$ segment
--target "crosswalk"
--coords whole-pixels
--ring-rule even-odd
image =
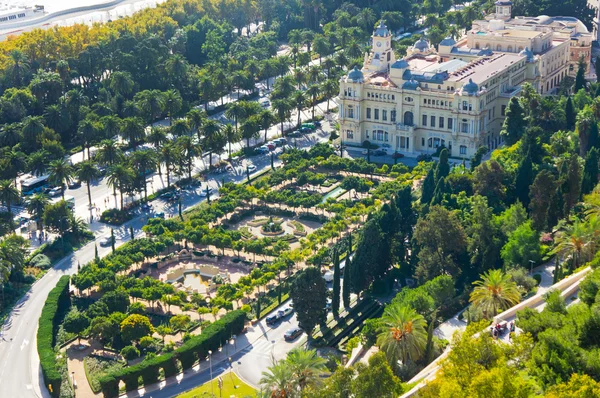
[[[241,351],[245,354],[251,354],[263,358],[270,359],[272,355],[272,348],[274,343],[264,338],[261,338],[253,343]]]

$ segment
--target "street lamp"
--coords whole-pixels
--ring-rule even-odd
[[[211,392],[214,397],[214,387],[212,384],[213,377],[212,374],[212,352],[210,349],[208,352],[209,360],[210,376]]]
[[[531,260],[529,260],[530,266],[530,274],[532,274],[532,270],[533,266],[535,263],[535,261]]]
[[[76,396],[76,392],[75,391],[77,387],[76,382],[74,376],[74,372],[75,374],[74,370],[71,374],[72,384],[73,390],[73,394],[74,398]]]

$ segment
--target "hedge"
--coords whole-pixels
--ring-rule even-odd
[[[197,360],[203,360],[207,355],[209,350],[217,351],[233,334],[238,334],[242,331],[246,318],[246,313],[240,310],[236,310],[228,313],[220,319],[204,328],[201,334],[193,337],[173,352],[164,354],[151,359],[142,361],[138,364],[104,376],[99,380],[104,397],[109,398],[118,396],[120,380],[125,383],[127,391],[136,390],[139,386],[139,377],[143,379],[144,385],[149,385],[158,381],[161,368],[165,377],[169,377],[177,374],[179,370],[177,360],[179,361],[183,370],[191,368]]]
[[[61,277],[56,286],[50,292],[44,306],[39,320],[39,324],[37,334],[37,347],[45,383],[53,397],[59,397],[62,379],[59,369],[57,369],[56,353],[54,349],[54,337],[58,328],[58,322],[57,315],[61,313],[69,304],[69,294],[68,290],[70,277],[66,275]]]

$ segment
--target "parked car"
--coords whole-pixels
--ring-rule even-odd
[[[282,146],[286,144],[287,144],[287,140],[285,138],[281,137],[274,140],[272,141],[278,146]]]
[[[376,156],[383,156],[387,154],[386,151],[382,149],[378,149],[378,150],[373,151],[373,155]]]
[[[165,213],[163,212],[159,212],[154,214],[155,218],[159,218],[164,219],[165,217]]]
[[[292,341],[294,340],[303,333],[302,329],[298,328],[300,327],[295,327],[293,328],[288,330],[284,335],[285,342],[286,341]]]
[[[263,146],[255,148],[255,153],[260,154],[265,154],[269,152],[269,149],[267,147]]]
[[[114,237],[110,236],[103,238],[99,243],[101,247],[107,247],[112,245],[114,240]]]
[[[279,317],[282,318],[292,314],[293,312],[293,308],[289,307],[287,307],[279,311],[278,312]]]
[[[391,145],[386,143],[385,143],[381,145],[383,148],[391,148]]]
[[[269,100],[267,99],[262,99],[261,101],[260,99],[260,103],[261,107],[265,108],[269,108],[271,104]]]
[[[368,149],[363,149],[365,150],[362,150],[361,154],[364,155],[368,155],[369,151]]]
[[[315,128],[316,127],[314,123],[303,123],[302,126],[303,127],[307,128],[311,130],[314,130]]]
[[[51,197],[56,197],[61,195],[62,191],[62,187],[55,187],[49,190],[48,194]]]
[[[329,311],[331,308],[332,304],[332,300],[331,298],[327,298],[327,301],[325,306],[325,310]]]
[[[395,159],[399,159],[404,157],[404,154],[396,152],[393,155],[392,153],[392,158]]]
[[[250,172],[253,172],[257,170],[255,169],[257,169],[255,165],[251,164],[247,166],[247,170]]]
[[[319,129],[322,125],[323,124],[319,121],[314,121],[313,123],[315,127],[319,127]]]
[[[277,323],[280,319],[280,317],[278,313],[274,314],[273,314],[266,317],[265,320],[267,325],[272,325]]]
[[[288,137],[299,137],[301,136],[301,132],[299,130],[295,130],[292,132],[287,134]]]
[[[276,149],[276,145],[274,144],[267,144],[267,147],[269,151],[274,151]]]
[[[147,203],[143,203],[145,204],[142,204],[141,209],[143,211],[148,212],[152,209],[152,205]]]
[[[304,126],[299,129],[300,133],[304,134],[309,133],[313,130]]]
[[[71,189],[75,189],[81,187],[81,181],[78,179],[74,179],[76,180],[72,180],[68,185],[68,188]]]

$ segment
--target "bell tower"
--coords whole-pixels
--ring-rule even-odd
[[[512,1],[508,0],[499,0],[495,2],[495,6],[496,10],[495,17],[496,19],[500,19],[506,21],[510,20],[512,15],[512,5],[513,5]]]

